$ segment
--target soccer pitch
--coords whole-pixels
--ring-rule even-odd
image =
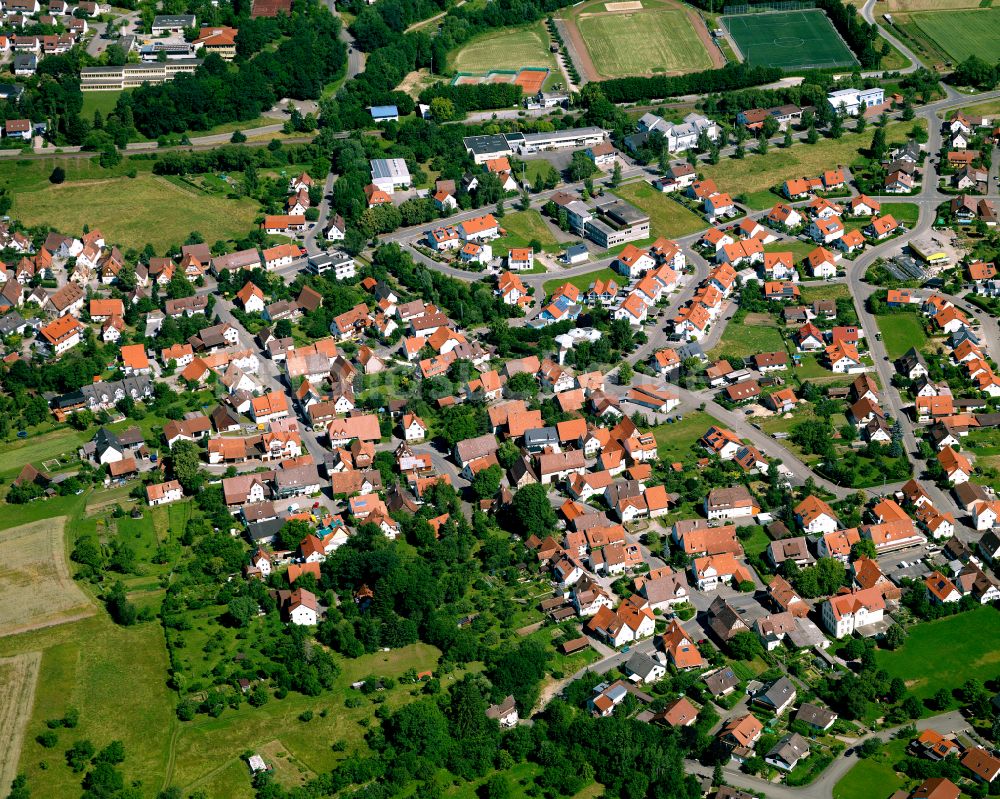
[[[741,52],[745,61],[753,65],[775,66],[790,70],[815,67],[855,66],[858,62],[822,10],[806,10],[726,16],[720,18]]]
[[[682,9],[656,7],[631,13],[602,13],[581,15],[576,23],[596,70],[602,75],[610,78],[655,73],[677,73],[710,69],[714,63],[694,29],[686,12]]]
[[[1000,8],[982,9],[912,14],[912,21],[957,64],[972,55],[988,56],[996,54],[997,43],[1000,39]]]

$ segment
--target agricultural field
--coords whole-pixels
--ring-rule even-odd
[[[474,37],[451,56],[449,67],[457,72],[482,73],[492,70],[516,70],[527,66],[557,68],[554,56],[549,50],[549,37],[542,21],[527,26],[501,30]]]
[[[0,795],[7,795],[12,780],[18,772],[18,763],[26,727],[33,707],[36,682],[41,661],[41,652],[27,652],[7,658],[0,658],[0,693],[5,699],[0,705]]]
[[[900,12],[933,11],[951,11],[959,9],[966,9],[977,8],[981,6],[981,0],[888,0],[887,10],[893,13]]]
[[[918,316],[910,313],[887,314],[876,317],[889,357],[894,360],[900,357],[913,346],[920,352],[926,347],[928,339]]]
[[[645,181],[626,184],[614,189],[614,194],[642,209],[650,216],[652,233],[654,237],[664,236],[674,238],[686,236],[706,228],[707,224],[702,218],[665,194],[655,189]]]
[[[115,739],[123,741],[127,757],[122,767],[129,780],[136,779],[159,791],[169,778],[169,759],[174,737],[176,695],[168,688],[167,660],[162,628],[156,620],[126,628],[115,625],[103,612],[83,621],[30,634],[28,641],[19,636],[8,643],[44,649],[32,713],[21,754],[19,771],[27,775],[33,796],[69,796],[78,794],[81,777],[68,768],[62,755],[75,741],[89,739],[99,749]],[[45,748],[34,738],[47,730],[46,720],[62,718],[71,707],[79,712],[78,727],[59,730],[56,750]]]
[[[589,289],[590,285],[597,280],[603,280],[614,279],[621,285],[623,282],[622,276],[613,269],[609,267],[600,269],[570,278],[561,278],[557,277],[545,282],[543,286],[544,295],[548,296],[551,295],[552,291],[568,282],[580,289],[582,291]]]
[[[755,65],[775,66],[787,69],[820,68],[857,65],[857,60],[824,13],[818,10],[803,10],[771,13],[725,16],[720,19],[741,52],[745,62]]]
[[[207,242],[243,237],[253,226],[258,209],[256,202],[248,199],[230,200],[178,185],[158,176],[140,175],[134,179],[117,178],[73,182],[69,180],[59,185],[36,183],[32,188],[14,192],[13,215],[27,225],[44,225],[68,232],[80,232],[85,224],[101,229],[108,239],[139,250],[148,242],[159,252],[187,238],[191,231],[199,231]]]
[[[981,55],[995,52],[997,43],[1000,39],[1000,8],[984,8],[971,10],[957,10],[946,14],[934,12],[914,14],[911,18],[913,23],[936,45],[956,63],[964,60],[972,55]]]
[[[576,18],[576,24],[595,69],[603,77],[609,78],[658,73],[683,73],[713,68],[713,60],[703,42],[699,37],[686,10],[682,8],[654,5],[645,1],[641,9],[625,11],[602,11],[600,6],[591,6]]]
[[[1000,633],[1000,614],[989,605],[956,615],[910,627],[905,645],[894,651],[880,650],[876,653],[879,668],[885,669],[892,678],[898,676],[906,681],[908,690],[920,699],[929,698],[942,688],[949,689],[960,687],[967,679],[986,680],[994,676],[1000,663],[1000,651],[994,645]],[[948,657],[940,657],[941,652],[948,652]]]
[[[124,158],[121,163],[109,170],[100,166],[96,156],[91,159],[69,159],[53,157],[49,158],[33,159],[6,160],[0,163],[0,182],[14,194],[39,190],[48,185],[49,176],[56,166],[62,167],[66,175],[66,183],[81,181],[100,181],[115,177],[123,177],[133,168],[138,174],[151,173],[154,161],[137,158]]]
[[[93,606],[70,576],[65,553],[65,530],[66,517],[57,517],[37,521],[4,530],[0,534],[0,636],[9,635],[78,619],[93,613]]]

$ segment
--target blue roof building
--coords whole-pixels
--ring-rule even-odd
[[[394,121],[398,121],[399,115],[397,106],[393,105],[387,105],[385,106],[375,106],[370,108],[370,112],[373,119],[377,122]]]

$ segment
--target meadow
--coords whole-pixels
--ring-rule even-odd
[[[493,242],[493,249],[494,255],[506,254],[511,248],[528,247],[532,241],[536,241],[542,245],[541,249],[547,252],[558,252],[563,248],[556,239],[552,230],[537,210],[508,212],[499,222],[501,227],[506,231],[505,235]],[[536,263],[535,271],[544,271],[544,266]]]
[[[765,209],[784,199],[770,190],[790,178],[816,175],[836,164],[849,165],[860,159],[872,142],[871,128],[860,134],[846,133],[839,139],[821,139],[817,144],[797,143],[789,148],[772,147],[766,155],[747,154],[744,159],[724,158],[714,165],[704,163],[698,166],[705,177],[715,180],[721,190],[745,195],[749,206],[754,209]],[[886,131],[887,140],[891,142],[904,142],[913,123],[901,123],[888,124]]]
[[[674,238],[686,236],[706,228],[707,224],[702,218],[666,194],[659,191],[646,182],[642,181],[622,185],[613,190],[614,194],[640,208],[650,216],[651,228],[654,237],[664,236]]]
[[[780,330],[770,314],[749,314],[739,323],[730,322],[726,327],[719,343],[708,355],[711,360],[724,355],[742,358],[763,352],[785,351],[785,344]],[[735,368],[739,368],[740,364],[732,364]]]
[[[906,681],[908,690],[919,699],[931,698],[939,689],[955,689],[969,679],[986,680],[994,678],[1000,663],[1000,651],[994,646],[1000,635],[1000,613],[992,606],[984,606],[970,611],[909,628],[905,645],[894,651],[878,650],[876,654],[878,665],[889,673],[890,677],[898,676]],[[948,652],[947,657],[942,657],[942,652]]]
[[[253,226],[258,210],[257,203],[249,199],[231,200],[177,185],[161,177],[141,173],[135,178],[120,177],[98,180],[74,180],[69,178],[62,184],[36,183],[31,190],[14,191],[12,214],[26,225],[47,225],[68,233],[79,233],[85,224],[102,230],[106,237],[125,246],[140,249],[149,242],[160,253],[180,241],[184,241],[192,231],[199,231],[206,241],[229,240],[246,235]]]

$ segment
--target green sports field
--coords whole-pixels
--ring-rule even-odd
[[[698,37],[685,10],[677,8],[654,8],[630,13],[602,13],[581,15],[576,23],[596,70],[603,76],[611,78],[650,73],[672,73],[698,71],[712,68],[712,61],[704,45]]]
[[[720,18],[741,52],[745,61],[753,65],[775,66],[787,69],[800,69],[808,67],[854,66],[858,62],[824,13],[814,9],[808,10],[726,16]]]
[[[989,53],[996,53],[997,44],[1000,39],[1000,8],[982,8],[984,9],[949,11],[948,13],[936,12],[913,14],[912,20],[926,36],[957,63],[973,55],[984,56]]]

